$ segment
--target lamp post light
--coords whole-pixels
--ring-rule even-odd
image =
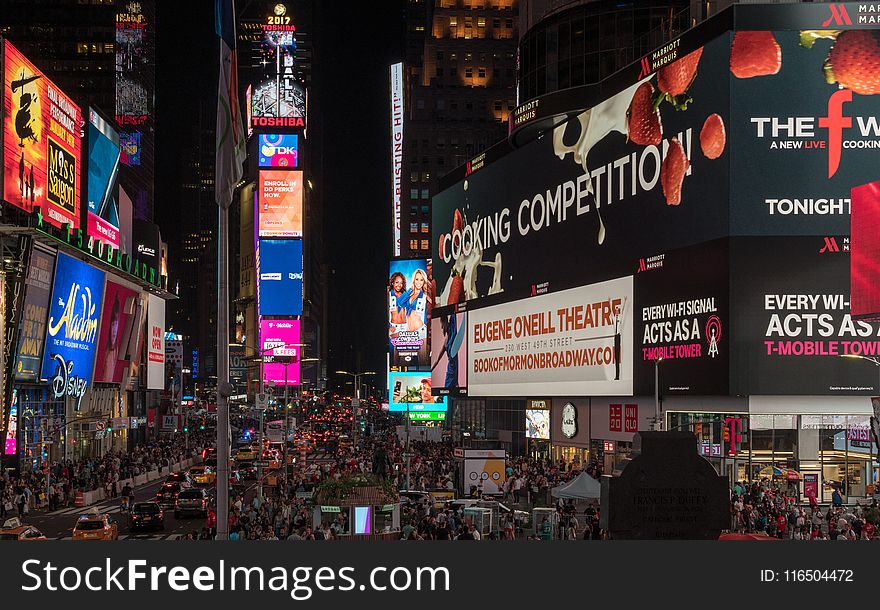
[[[352,418],[353,422],[352,427],[353,431],[352,438],[354,447],[356,450],[358,445],[357,424],[357,417],[360,404],[360,379],[362,376],[375,375],[376,373],[372,371],[368,371],[359,373],[351,373],[353,372],[338,370],[336,374],[347,375],[353,377],[355,381],[355,395],[352,401]]]

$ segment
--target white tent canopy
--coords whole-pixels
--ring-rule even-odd
[[[581,474],[571,481],[558,487],[554,487],[551,491],[553,497],[565,499],[598,499],[601,495],[601,483],[586,472],[581,472]]]

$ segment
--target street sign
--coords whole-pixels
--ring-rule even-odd
[[[267,461],[255,461],[253,463],[255,467],[260,467],[264,468],[269,467],[269,462]]]
[[[353,398],[351,401],[351,405],[353,408],[357,408],[360,406],[360,402],[358,398]]]
[[[106,422],[102,420],[100,420],[94,422],[94,427],[95,431],[102,431],[104,430],[106,426]]]
[[[266,409],[268,405],[268,394],[257,394],[255,398],[255,405],[257,409]]]

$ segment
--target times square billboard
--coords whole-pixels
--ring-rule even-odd
[[[7,39],[2,43],[3,63],[3,200],[29,213],[38,207],[47,221],[58,228],[65,224],[75,229],[80,227],[81,174],[82,170],[82,135],[85,124],[81,109],[15,47]]]
[[[820,332],[866,334],[878,343],[855,348],[880,352],[878,325],[850,315],[850,262],[830,275],[812,272],[813,258],[824,245],[849,259],[851,190],[879,180],[876,161],[880,140],[880,79],[860,81],[851,68],[852,54],[867,53],[880,63],[880,36],[857,5],[845,2],[852,24],[835,24],[836,30],[820,29],[831,16],[828,6],[735,7],[738,27],[773,27],[769,30],[732,31],[733,10],[698,27],[615,76],[603,90],[614,94],[586,102],[592,108],[552,128],[546,135],[486,165],[469,164],[456,175],[460,179],[433,198],[434,276],[437,282],[436,314],[467,309],[470,355],[481,308],[499,306],[515,314],[517,302],[634,274],[634,393],[652,393],[657,359],[662,392],[697,394],[869,394],[878,392],[875,369],[840,358],[831,363],[814,344],[765,354],[775,337],[810,338],[784,326],[786,315],[817,315],[829,291],[837,296],[837,329]],[[513,385],[482,392],[468,363],[468,395],[522,395]],[[853,252],[860,269],[880,268],[880,254]],[[560,388],[550,383],[532,385],[529,392],[557,396]],[[817,250],[801,245],[782,255],[789,238],[808,238]],[[857,219],[865,227],[880,226],[880,216],[867,211]],[[768,305],[781,315],[782,330],[771,326]],[[764,283],[750,282],[750,274],[772,270]],[[765,257],[747,257],[743,243]]]

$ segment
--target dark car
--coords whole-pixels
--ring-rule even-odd
[[[165,482],[157,492],[155,500],[158,505],[164,508],[174,507],[178,495],[182,490],[181,484],[177,482]]]
[[[257,480],[257,470],[253,463],[254,462],[241,462],[236,469],[242,479],[247,480]]]
[[[178,495],[174,511],[175,518],[178,519],[182,516],[191,515],[206,517],[208,512],[208,494],[204,489],[198,488],[183,489]]]
[[[164,529],[164,510],[157,502],[139,502],[134,504],[130,511],[129,520],[129,531],[133,532],[138,529],[147,529],[152,528],[162,530]]]
[[[179,483],[182,489],[184,488],[192,486],[193,482],[187,471],[179,471],[168,475],[164,483]]]

